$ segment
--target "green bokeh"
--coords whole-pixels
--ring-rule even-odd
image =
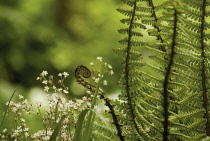
[[[42,89],[43,85],[38,81],[36,79],[43,70],[47,70],[51,74],[55,76],[60,72],[66,71],[70,74],[68,78],[67,83],[70,89],[70,94],[74,97],[78,94],[85,93],[75,84],[74,71],[78,65],[85,65],[89,67],[90,62],[96,61],[96,57],[100,56],[103,57],[103,61],[112,65],[115,73],[112,77],[107,77],[109,85],[103,88],[106,94],[110,94],[114,93],[119,89],[116,84],[120,77],[121,65],[120,66],[121,58],[113,53],[112,49],[121,46],[117,41],[122,38],[122,35],[118,34],[117,31],[123,25],[118,21],[124,17],[115,10],[122,4],[119,0],[108,0],[104,1],[94,0],[88,1],[82,0],[78,1],[74,0],[21,0],[17,1],[13,0],[7,0],[5,1],[0,1],[0,27],[1,31],[0,36],[0,93],[1,97],[0,102],[1,122],[3,113],[6,107],[5,104],[9,99],[18,84],[21,83],[13,100],[16,101],[19,94],[23,95],[27,98],[30,93],[34,95],[35,98],[37,95],[31,92],[39,87]],[[5,125],[9,127],[11,125]]]

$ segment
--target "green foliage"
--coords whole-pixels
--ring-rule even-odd
[[[208,9],[209,1],[204,0],[202,1],[166,1],[162,3],[156,4],[151,0],[140,1],[136,0],[131,1],[123,0],[129,8],[121,8],[117,10],[127,17],[121,21],[129,26],[118,31],[128,36],[119,42],[127,47],[115,49],[115,52],[123,57],[124,70],[120,82],[122,91],[118,98],[123,101],[116,104],[117,110],[120,111],[120,123],[123,124],[122,128],[126,135],[126,140],[177,140],[200,140],[210,134],[209,109],[209,66],[209,55],[208,51],[209,45],[209,28],[207,20],[209,15]],[[138,48],[144,48],[153,53],[149,57],[152,61],[134,55],[139,53]],[[151,36],[156,36],[156,41],[148,41],[146,42],[141,39],[141,32],[147,27],[147,33]],[[135,62],[141,62],[140,65],[136,65]],[[129,126],[130,130],[124,128]],[[139,26],[135,26],[137,22]]]
[[[58,136],[60,130],[61,130],[63,119],[64,121],[64,115],[57,124],[51,136],[50,137],[49,141],[56,141],[57,136]]]
[[[91,71],[81,64],[76,70],[75,75],[78,83],[91,91],[95,95],[92,95],[91,104],[80,111],[75,112],[77,117],[76,129],[73,128],[69,133],[75,132],[72,137],[75,141],[80,140],[102,140],[106,141],[121,140],[136,141],[134,140],[147,141],[164,141],[209,140],[210,132],[210,118],[209,113],[210,79],[209,61],[210,57],[209,26],[208,22],[210,14],[209,9],[210,1],[206,0],[194,0],[188,1],[182,0],[178,1],[172,0],[157,2],[150,0],[122,0],[125,4],[125,8],[118,8],[117,11],[126,17],[120,21],[126,25],[117,31],[125,37],[118,42],[124,47],[114,49],[114,52],[123,58],[122,64],[123,69],[119,85],[121,89],[118,99],[114,100],[109,99],[100,89],[99,86],[104,73],[103,67],[99,72],[98,79],[94,78],[98,83],[96,87],[85,80],[91,76]],[[113,122],[105,122],[104,118],[94,110],[94,106],[96,106],[98,101],[97,96],[104,100],[104,105],[109,108],[108,112],[103,113],[103,116]],[[61,89],[61,94],[68,94],[68,87],[63,87],[66,89]],[[56,127],[53,134],[55,135],[60,127]],[[149,36],[149,40],[145,40],[144,36]],[[50,87],[57,89],[54,84]],[[55,113],[55,118],[60,116]],[[58,107],[54,111],[59,112]],[[67,76],[67,72],[62,75]],[[43,76],[47,75],[46,71]],[[107,66],[107,64],[102,65]]]

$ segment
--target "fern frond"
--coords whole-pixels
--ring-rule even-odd
[[[128,34],[129,30],[127,27],[126,29],[122,29],[118,30],[119,33],[124,34]],[[141,33],[141,32],[133,30],[131,33],[132,35],[137,36],[143,36]]]

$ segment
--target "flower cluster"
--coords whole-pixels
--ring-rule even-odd
[[[41,82],[45,85],[44,87],[44,91],[48,92],[51,88],[54,92],[59,92],[65,95],[67,95],[69,93],[68,89],[69,88],[65,86],[64,81],[69,75],[67,72],[60,73],[57,75],[61,78],[56,82],[60,85],[58,86],[56,86],[54,82],[54,78],[53,75],[49,75],[48,77],[48,73],[47,71],[43,71],[37,79],[38,80],[43,81]]]
[[[20,94],[18,102],[9,101],[5,104],[8,106],[8,113],[13,113],[14,117],[11,117],[15,119],[10,121],[14,122],[14,128],[10,129],[4,128],[0,133],[0,140],[5,141],[11,139],[15,141],[20,140],[30,140],[41,141],[39,140],[45,141],[49,140],[55,129],[57,124],[62,120],[62,125],[59,131],[58,135],[56,139],[64,141],[69,141],[73,140],[77,121],[81,112],[86,109],[91,107],[94,95],[93,96],[92,91],[89,90],[90,95],[83,96],[81,99],[67,99],[66,97],[69,93],[68,87],[65,86],[64,81],[70,75],[66,72],[60,73],[58,74],[59,80],[55,82],[53,75],[48,75],[48,71],[43,71],[38,78],[37,76],[37,80],[41,81],[44,85],[44,91],[51,93],[50,90],[51,90],[53,94],[46,94],[47,99],[48,107],[44,110],[41,102],[35,102],[35,105],[32,104]],[[113,75],[112,66],[106,63],[102,63],[102,57],[97,57],[98,63],[94,63],[92,62],[89,64],[93,67],[94,75],[92,78],[97,84],[99,87],[99,84],[107,85],[109,81],[102,79],[106,73]],[[31,130],[27,124],[25,116],[29,115],[35,116],[39,118],[44,128],[34,133],[28,132]],[[101,111],[97,104],[94,106],[94,110],[97,112]],[[8,120],[11,114],[7,114]],[[97,97],[99,98],[99,94]]]
[[[25,99],[21,94],[19,97],[19,101],[16,103],[12,101],[6,103],[9,107],[9,111],[13,113],[14,113],[15,117],[14,124],[14,129],[10,131],[6,128],[3,129],[1,134],[0,135],[0,140],[6,140],[10,137],[14,140],[40,140],[45,141],[49,140],[57,124],[60,120],[61,118],[65,116],[65,117],[63,121],[62,126],[59,132],[59,136],[56,138],[59,140],[68,141],[73,139],[76,124],[78,117],[82,110],[83,110],[90,106],[90,103],[91,99],[84,96],[82,99],[76,99],[75,101],[71,100],[67,100],[66,98],[59,94],[51,94],[53,95],[47,94],[49,95],[46,95],[48,103],[48,107],[43,114],[42,104],[36,101],[36,105],[33,109],[34,106],[27,101],[29,100]],[[32,134],[28,133],[30,128],[26,126],[26,121],[24,118],[24,113],[28,115],[28,114],[36,116],[38,116],[42,122],[44,129],[38,131]]]
[[[90,64],[93,68],[94,76],[92,78],[97,84],[99,81],[100,76],[102,79],[106,73],[110,75],[113,75],[114,73],[114,72],[111,65],[106,63],[102,63],[102,57],[98,57],[96,58],[98,61],[96,65],[94,64],[96,63],[92,62]],[[104,85],[108,85],[108,81],[107,80],[103,80],[101,83]],[[102,68],[102,69],[99,68],[103,67]]]

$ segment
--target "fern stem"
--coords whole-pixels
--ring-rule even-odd
[[[164,100],[163,108],[164,110],[164,117],[163,126],[164,130],[163,137],[163,141],[168,141],[169,131],[169,109],[168,111],[169,105],[169,90],[168,92],[169,87],[170,86],[168,86],[170,82],[169,82],[171,70],[172,70],[172,66],[174,63],[175,49],[176,43],[177,27],[177,21],[178,15],[177,17],[177,12],[178,11],[174,10],[174,24],[172,41],[172,45],[170,59],[168,66],[166,69],[166,73],[164,83],[164,94],[163,92]]]
[[[96,87],[93,85],[89,84],[89,82],[85,81],[82,77],[80,73],[81,70],[85,71],[86,74],[85,75],[88,75],[85,77],[90,77],[91,74],[88,68],[84,66],[80,65],[80,67],[79,65],[75,71],[75,76],[77,80],[78,83],[82,85],[86,88],[89,89],[94,92],[94,91],[98,93],[99,93],[101,100],[102,98],[105,102],[107,107],[108,106],[109,107],[111,115],[112,115],[112,118],[114,122],[114,124],[117,130],[118,135],[121,141],[124,141],[125,140],[123,134],[122,136],[121,124],[120,126],[116,113],[115,115],[114,107],[111,103],[111,100],[107,97],[105,95],[99,88],[100,81],[98,83],[97,87]],[[92,110],[94,108],[94,104],[92,104],[91,107]],[[101,80],[102,75],[101,74],[99,81],[100,79]],[[96,96],[95,98],[94,96],[95,100],[94,101],[96,101]],[[99,71],[102,72],[103,72],[103,70]],[[84,115],[87,113],[83,113]],[[84,75],[83,73],[83,78],[84,76]],[[92,102],[94,103],[96,102]],[[92,112],[91,110],[90,112]]]
[[[206,135],[209,136],[210,136],[210,123],[208,115],[208,97],[206,85],[206,74],[205,69],[206,71],[205,58],[206,60],[205,51],[204,38],[205,34],[204,33],[205,27],[204,22],[205,24],[206,7],[206,0],[203,0],[203,7],[201,8],[202,10],[201,27],[201,47],[202,51],[201,56],[203,58],[202,63],[202,80],[203,96],[203,107],[205,110],[205,112],[204,117],[205,117],[207,121],[206,122]]]
[[[115,107],[111,104],[110,100],[111,101],[109,98],[105,97],[106,96],[101,93],[100,96],[101,99],[105,99],[104,100],[106,104],[106,106],[108,106],[110,110],[110,114],[111,113],[114,124],[117,130],[118,136],[120,139],[120,141],[124,141],[125,139],[123,135],[122,134],[121,126],[118,121],[117,116],[115,113],[114,108]]]
[[[152,16],[150,17],[154,17],[156,24],[158,21],[158,20],[157,16],[155,12],[155,7],[153,3],[153,0],[148,0],[148,3],[149,5],[152,9]],[[157,35],[157,40],[158,40],[162,41],[160,42],[163,43],[163,39],[162,39],[161,35]],[[165,47],[161,45],[159,48],[161,51],[166,52],[166,51]],[[160,33],[160,29],[155,23],[154,28],[158,29],[157,30],[159,34]]]
[[[130,90],[129,78],[130,70],[130,66],[129,68],[130,62],[130,57],[131,45],[132,47],[131,42],[132,36],[131,31],[132,33],[133,24],[135,16],[137,5],[137,0],[135,0],[134,3],[133,11],[129,26],[128,35],[128,41],[126,53],[125,60],[126,58],[125,63],[125,74],[124,79],[125,77],[125,85],[126,83],[125,89],[127,96],[127,101],[130,108],[131,115],[132,121],[134,124],[134,126],[138,134],[140,134],[140,132],[137,125],[135,120],[136,116],[134,112],[135,109],[134,109],[132,100]]]

